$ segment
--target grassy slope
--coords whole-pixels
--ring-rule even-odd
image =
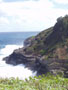
[[[8,80],[9,79],[0,79],[0,90],[68,90],[68,79],[57,76],[48,75],[48,76],[45,77],[45,76],[40,77],[42,76],[31,78],[31,76],[29,80],[26,79],[25,81],[21,80],[17,79],[19,78],[16,79],[12,78]]]

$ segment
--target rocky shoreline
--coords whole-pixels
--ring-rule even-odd
[[[34,71],[37,71],[38,76],[40,74],[47,74],[45,73],[50,72],[55,75],[58,74],[62,74],[66,77],[68,77],[68,15],[64,16],[66,17],[62,17],[58,18],[56,24],[52,27],[48,28],[48,29],[41,32],[37,35],[29,38],[24,41],[24,47],[22,48],[20,48],[16,50],[9,56],[3,59],[6,61],[6,63],[15,65],[19,64],[23,64],[30,69]]]
[[[55,75],[58,74],[64,74],[65,77],[68,77],[68,60],[64,60],[54,59],[43,60],[43,57],[41,56],[36,56],[28,54],[25,54],[24,50],[28,45],[30,43],[26,44],[25,42],[25,46],[22,48],[20,48],[16,50],[10,55],[9,56],[4,58],[3,60],[5,60],[7,64],[17,65],[20,64],[24,64],[25,66],[26,67],[27,67],[32,70],[35,71],[37,71],[37,75],[46,74],[48,72],[50,72]],[[27,43],[28,38],[26,41]]]
[[[44,74],[47,72],[48,72],[47,67],[44,65],[42,63],[39,57],[37,57],[30,55],[24,55],[24,51],[23,54],[19,53],[20,48],[19,50],[15,50],[10,56],[4,58],[3,60],[5,60],[7,64],[17,65],[20,64],[24,64],[25,66],[26,67],[27,67],[33,71],[37,71],[37,75]],[[21,49],[23,49],[22,47]]]

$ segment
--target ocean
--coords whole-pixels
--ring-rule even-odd
[[[25,66],[21,64],[16,66],[10,65],[5,63],[5,61],[3,61],[3,58],[11,54],[14,50],[19,48],[22,47],[23,47],[23,43],[26,38],[37,35],[39,33],[37,32],[2,32],[4,33],[0,32],[0,78],[11,78],[12,77],[16,78],[19,77],[17,78],[21,79],[25,80],[23,79],[30,77],[28,76],[33,76],[37,73],[30,70],[27,68],[25,68]]]

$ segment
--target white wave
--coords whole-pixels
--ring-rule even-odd
[[[23,47],[24,46],[14,45],[6,45],[5,48],[1,49],[0,53],[1,52],[0,54],[6,55],[5,56],[10,54],[16,49]]]
[[[36,74],[34,73],[30,70],[29,69],[24,67],[24,65],[20,65],[14,66],[4,63],[6,62],[2,60],[3,58],[9,55],[16,49],[23,47],[24,46],[12,45],[7,45],[6,47],[0,50],[0,77],[4,78],[8,78],[12,77],[17,78],[18,77],[20,79],[24,79],[30,77],[28,76],[33,76]]]

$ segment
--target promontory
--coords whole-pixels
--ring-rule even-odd
[[[64,16],[66,17],[59,17],[57,20],[56,24],[54,26],[47,29],[41,32],[37,35],[29,38],[24,41],[24,47],[20,48],[16,50],[14,50],[14,52],[12,54],[5,58],[3,59],[7,62],[6,63],[15,65],[22,64],[23,64],[30,69],[34,71],[37,71],[37,74],[46,74],[48,72],[52,72],[50,73],[57,75],[55,74],[59,74],[61,73],[65,76],[63,77],[68,77],[68,15]]]

